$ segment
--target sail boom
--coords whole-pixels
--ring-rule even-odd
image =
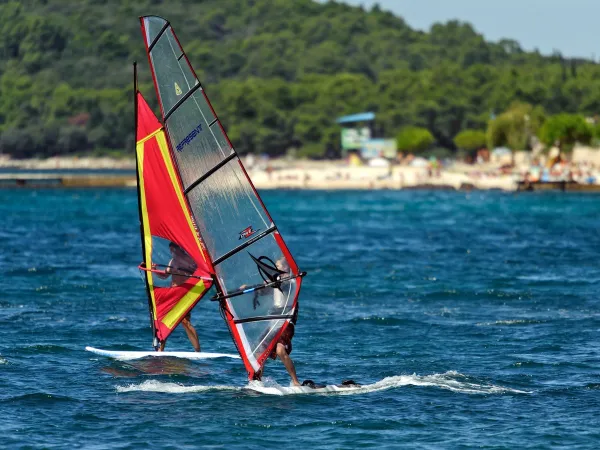
[[[291,280],[297,278],[305,276],[307,272],[301,272],[297,275],[293,275],[285,277],[282,277],[275,281],[269,283],[265,283],[245,288],[237,291],[231,292],[226,295],[218,295],[211,297],[210,301],[219,301],[230,298],[257,291],[263,289],[279,285],[283,282]]]

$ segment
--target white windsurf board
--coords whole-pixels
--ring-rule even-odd
[[[112,358],[123,361],[139,359],[149,357],[171,357],[188,359],[193,360],[197,360],[217,358],[229,358],[240,359],[239,355],[219,353],[199,352],[181,352],[165,351],[161,352],[155,351],[127,351],[107,350],[86,346],[85,350],[101,356]]]
[[[250,390],[264,394],[273,395],[307,394],[316,393],[350,392],[364,390],[365,387],[357,384],[345,385],[317,385],[316,387],[304,386],[282,386],[278,385],[274,386],[266,386],[259,382],[250,382],[246,388]]]

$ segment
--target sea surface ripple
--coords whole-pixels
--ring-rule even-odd
[[[269,361],[262,385],[248,384],[240,360],[185,361],[172,359],[119,362],[84,352],[85,345],[111,349],[150,350],[151,339],[145,289],[137,267],[141,257],[136,190],[0,190],[0,428],[3,448],[281,448],[289,444],[296,448],[597,448],[600,441],[600,200],[593,195],[554,193],[509,194],[496,192],[338,192],[264,191],[264,200],[306,276],[292,355],[300,378],[333,384],[350,377],[366,386],[355,392],[308,395],[281,395],[290,382],[280,362]],[[192,314],[204,351],[236,353],[215,302],[202,301]],[[183,331],[177,329],[167,346],[172,350],[192,350]]]

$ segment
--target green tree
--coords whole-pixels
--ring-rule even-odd
[[[420,153],[431,147],[436,140],[428,129],[416,127],[406,127],[401,130],[396,138],[398,149],[401,151],[416,153]]]
[[[585,144],[589,144],[592,139],[594,131],[593,127],[586,120],[584,116],[572,114],[558,114],[547,119],[540,131],[540,140],[548,147],[556,145],[561,151],[570,152],[576,143]]]
[[[487,142],[487,138],[485,132],[478,130],[469,129],[461,131],[455,138],[454,141],[458,148],[468,151],[473,151],[478,150],[486,146]]]
[[[596,146],[599,142],[600,144],[600,123],[596,123],[593,127],[593,136]]]
[[[488,147],[493,148],[503,146],[510,148],[513,151],[530,149],[531,139],[538,131],[545,119],[545,115],[543,109],[539,107],[534,107],[529,104],[516,102],[506,111],[490,121],[488,125],[487,135]]]

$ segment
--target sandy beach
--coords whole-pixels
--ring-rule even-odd
[[[456,161],[432,164],[421,158],[418,164],[401,164],[389,165],[384,161],[380,167],[364,164],[352,165],[346,160],[313,161],[304,160],[241,158],[257,189],[347,189],[365,190],[372,189],[409,189],[422,188],[459,190],[472,189],[513,191],[518,189],[518,182],[523,179],[531,167],[533,159],[540,157],[527,152],[516,152],[515,157],[515,167],[507,170],[506,165],[510,163],[510,156],[492,159],[488,162],[477,164],[467,164]],[[135,162],[133,158],[128,159],[76,157],[56,157],[40,159],[15,160],[0,154],[0,168],[4,172],[0,177],[6,181],[18,177],[39,181],[48,176],[35,171],[52,171],[55,177],[59,172],[64,177],[63,186],[105,186],[113,184],[117,186],[135,186],[135,177],[132,173],[117,176],[98,174],[73,174],[68,171],[118,170],[135,171]],[[572,164],[585,164],[600,169],[600,149],[576,148],[572,156]]]
[[[108,169],[119,170],[126,169],[135,170],[135,160],[132,158],[118,158],[102,157],[98,158],[86,157],[58,156],[44,159],[12,159],[6,155],[0,155],[0,168],[4,169],[8,169],[12,168],[20,170],[64,170],[87,169],[91,170],[98,169]]]
[[[475,176],[466,171],[462,167],[441,169],[437,172],[425,167],[393,166],[389,168],[370,167],[366,166],[356,167],[350,167],[341,163],[328,162],[318,166],[282,168],[275,169],[271,172],[259,169],[249,170],[250,176],[258,189],[277,189],[281,188],[304,189],[402,189],[417,188],[450,189],[490,189],[515,190],[517,181],[512,175],[500,176],[492,176],[482,172],[480,176]]]

